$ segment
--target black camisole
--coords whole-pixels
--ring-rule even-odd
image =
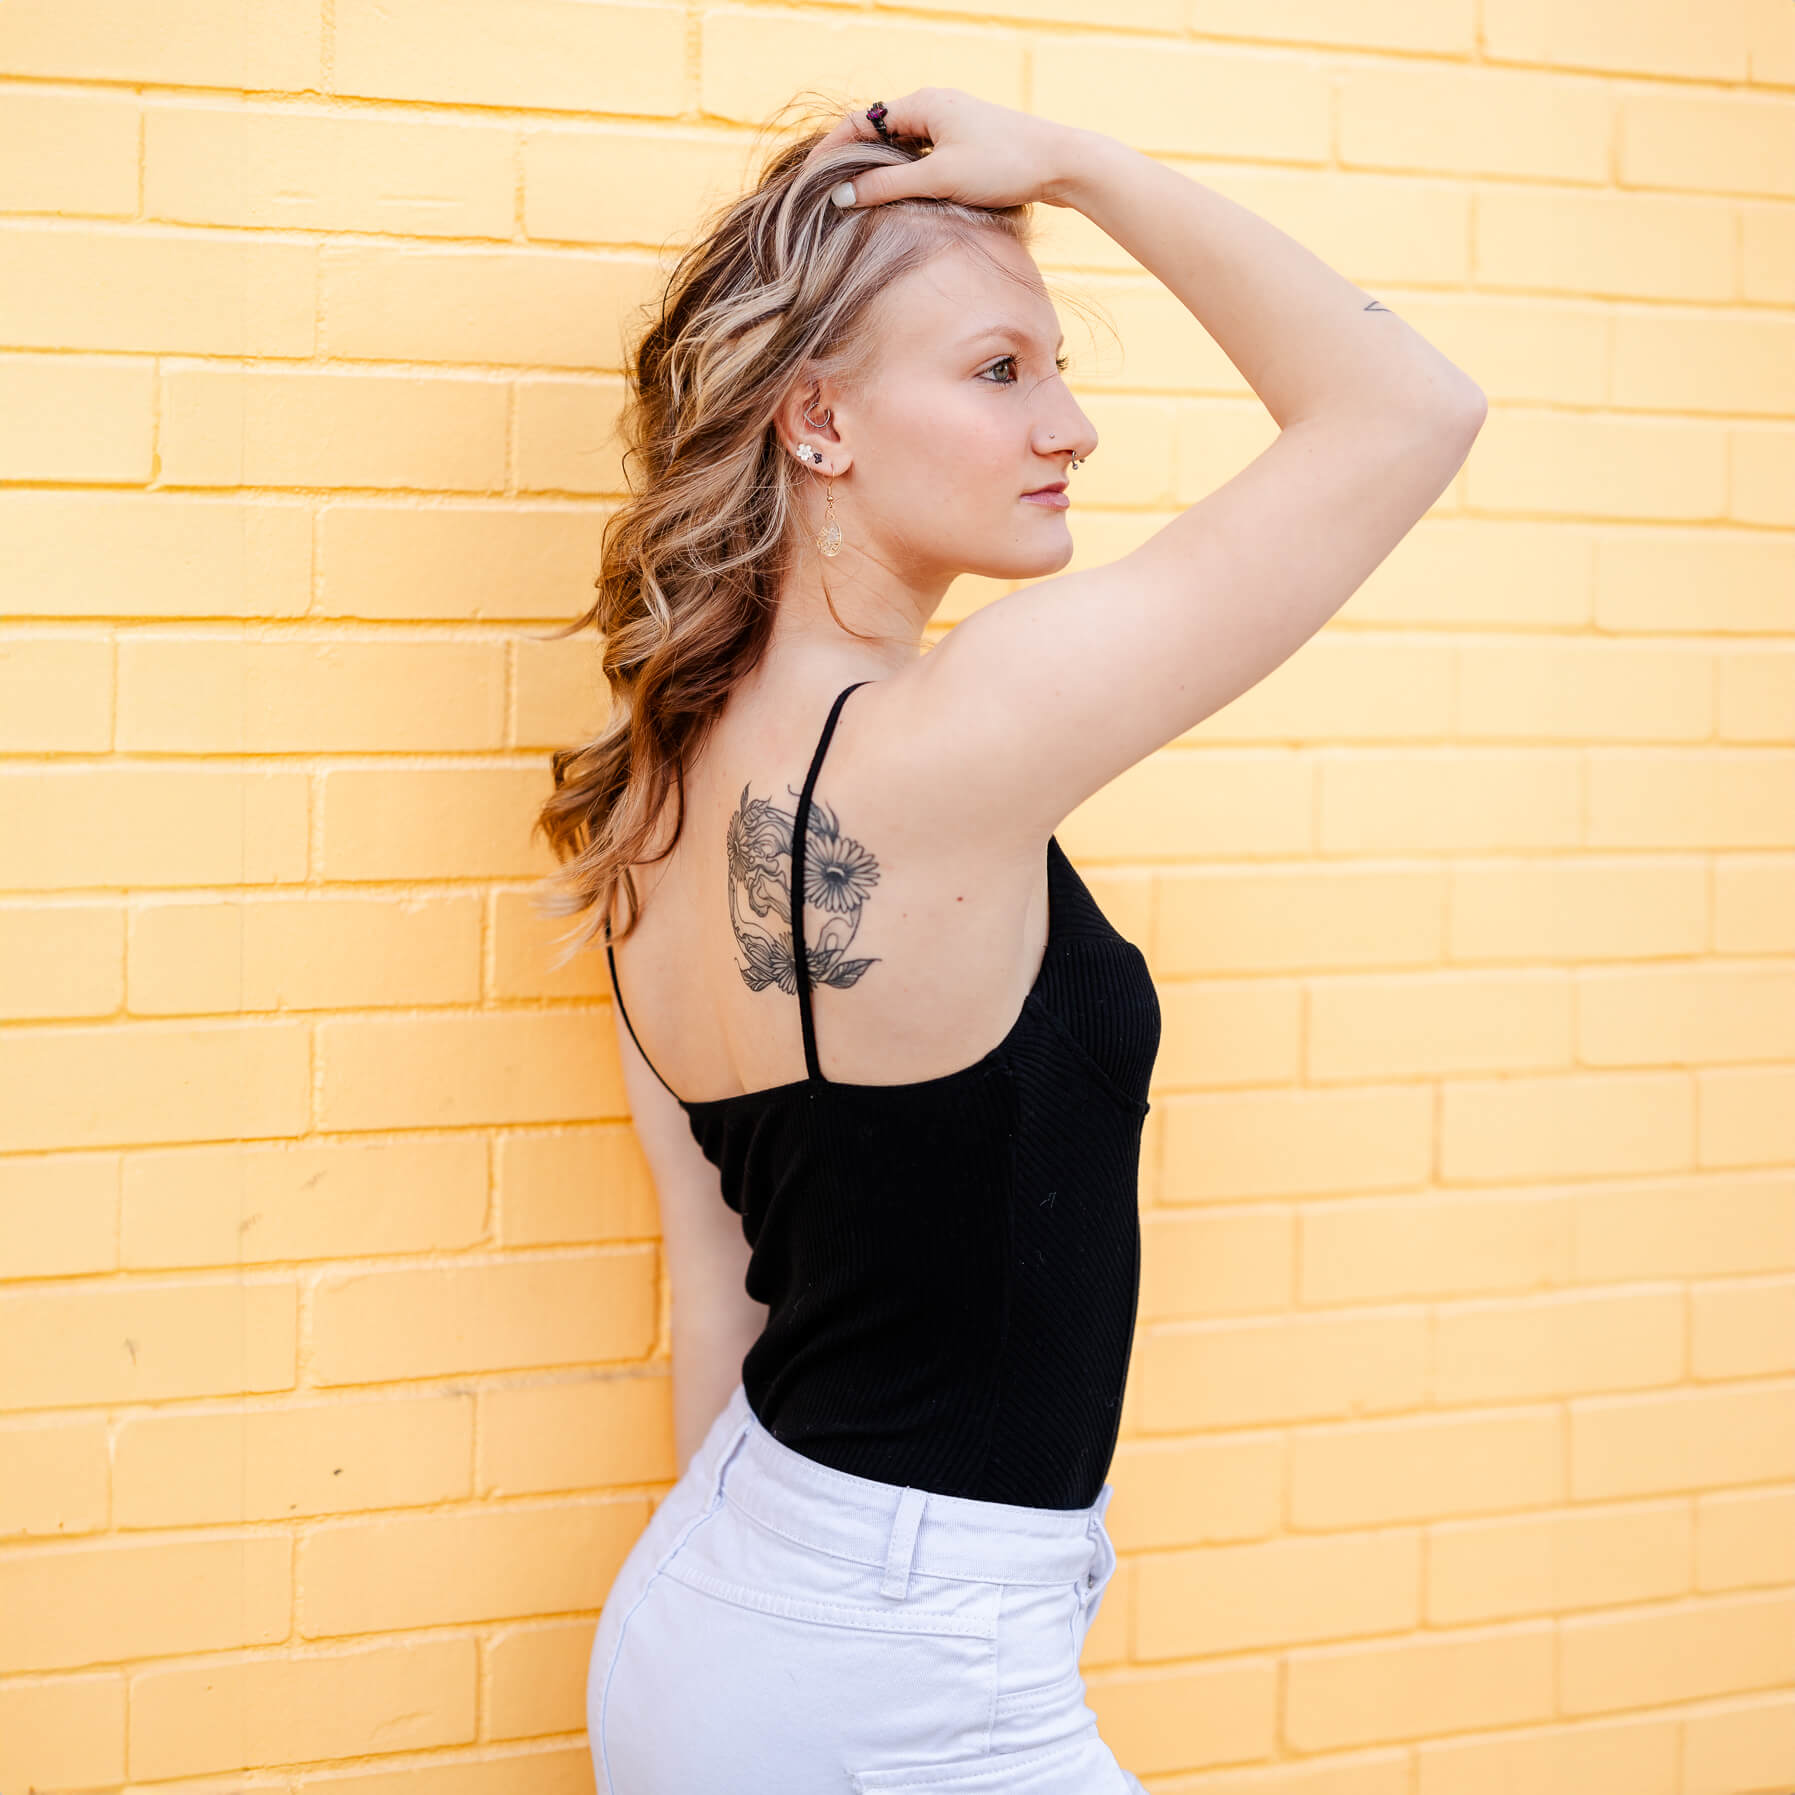
[[[1054,836],[1048,840],[1049,930],[1042,966],[1009,1033],[975,1062],[941,1076],[895,1085],[827,1080],[819,1068],[810,993],[815,964],[803,941],[804,852],[816,779],[844,701],[862,680],[838,693],[818,742],[795,811],[791,848],[792,986],[798,999],[807,1074],[778,1086],[680,1104],[752,1248],[745,1287],[770,1313],[741,1370],[753,1414],[782,1443],[819,1463],[860,1476],[967,1498],[1047,1508],[1084,1508],[1099,1495],[1114,1454],[1140,1291],[1139,1153],[1162,1017],[1144,954],[1111,925]],[[607,955],[620,1015],[636,1040],[618,984],[606,921]]]

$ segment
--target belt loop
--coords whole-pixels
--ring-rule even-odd
[[[736,1423],[733,1433],[720,1451],[710,1478],[709,1507],[715,1509],[721,1497],[726,1471],[748,1434],[753,1417],[749,1414],[744,1416]]]
[[[881,1593],[899,1598],[906,1597],[916,1538],[928,1494],[922,1489],[906,1486],[901,1491],[890,1534]]]
[[[1093,1559],[1085,1574],[1080,1606],[1088,1606],[1101,1586],[1105,1585],[1116,1566],[1116,1556],[1109,1537],[1104,1517],[1114,1492],[1112,1483],[1105,1482],[1098,1497],[1093,1503],[1086,1529],[1093,1545]]]

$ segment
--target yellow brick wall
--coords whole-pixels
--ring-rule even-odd
[[[802,86],[861,101],[941,82],[1115,133],[1263,212],[1411,320],[1485,387],[1491,416],[1452,488],[1341,614],[1283,670],[1085,806],[1062,837],[1159,978],[1166,1024],[1146,1147],[1142,1308],[1110,1517],[1124,1560],[1086,1651],[1091,1698],[1118,1753],[1158,1795],[1735,1795],[1795,1788],[1795,13],[1788,0],[1125,0],[718,7],[541,0],[2,0],[0,30],[0,1785],[0,1790],[585,1795],[584,1659],[610,1577],[674,1472],[657,1209],[624,1107],[601,960],[552,975],[529,888],[550,861],[528,832],[552,749],[597,715],[589,646],[539,639],[584,605],[617,469],[620,325],[700,206],[738,181],[756,122]],[[1080,560],[1109,560],[1230,475],[1270,437],[1264,408],[1177,302],[1080,217],[1049,211],[1043,262],[1117,330],[1068,329],[1076,389],[1105,438],[1081,485]],[[990,592],[965,582],[942,627]]]

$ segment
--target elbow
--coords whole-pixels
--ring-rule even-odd
[[[1445,414],[1455,428],[1466,429],[1473,436],[1480,430],[1487,415],[1488,405],[1487,396],[1477,383],[1466,377],[1459,383],[1457,391],[1444,405]]]

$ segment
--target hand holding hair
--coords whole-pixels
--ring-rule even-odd
[[[1041,200],[1058,205],[1057,184],[1070,169],[1079,133],[1069,127],[984,100],[956,88],[922,87],[886,105],[877,123],[869,122],[867,109],[850,109],[812,150],[809,161],[840,144],[871,140],[924,142],[932,147],[915,160],[863,170],[837,187],[831,195],[841,207],[865,207],[907,197],[941,198],[992,210]]]

